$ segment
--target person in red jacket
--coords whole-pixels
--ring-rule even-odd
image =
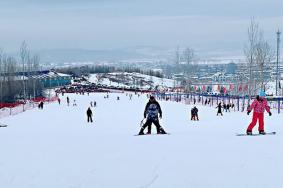
[[[259,126],[258,128],[259,134],[266,134],[264,130],[264,115],[265,109],[269,114],[270,117],[272,114],[270,111],[270,107],[269,107],[266,99],[265,98],[265,92],[261,91],[260,93],[252,103],[247,112],[248,116],[253,109],[253,116],[252,121],[249,125],[247,129],[247,135],[252,135],[252,130],[255,126],[257,122],[257,119],[259,122]]]

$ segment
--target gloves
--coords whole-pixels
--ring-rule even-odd
[[[247,111],[247,115],[249,115],[251,111]]]
[[[273,115],[271,114],[273,113],[269,112],[269,116]]]
[[[144,114],[144,118],[146,118],[146,114]]]
[[[159,118],[162,119],[162,114],[160,114]]]

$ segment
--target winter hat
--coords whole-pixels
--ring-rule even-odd
[[[260,91],[259,94],[260,97],[266,97],[266,95],[264,91]]]

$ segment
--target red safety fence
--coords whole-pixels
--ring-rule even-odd
[[[34,99],[25,101],[26,102],[21,101],[13,103],[0,103],[1,108],[0,111],[0,118],[6,117],[11,115],[15,115],[23,112],[27,110],[30,110],[38,107],[39,102],[53,102],[58,100],[58,97],[54,97],[50,98],[39,97]]]

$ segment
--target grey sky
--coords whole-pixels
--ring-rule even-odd
[[[251,17],[255,17],[265,32],[266,38],[271,41],[275,41],[275,32],[278,28],[283,29],[283,16],[281,12],[281,7],[283,7],[283,1],[277,0],[199,0],[195,1],[187,0],[44,0],[1,0],[0,5],[0,22],[1,26],[0,39],[0,47],[8,51],[12,51],[17,50],[22,40],[26,40],[32,49],[71,48],[100,49],[112,49],[144,45],[165,47],[171,48],[177,46],[190,46],[197,49],[216,49],[226,51],[241,51],[246,40],[246,33]]]

